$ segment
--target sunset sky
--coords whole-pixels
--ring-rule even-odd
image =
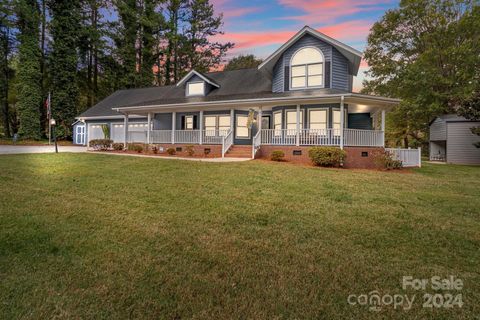
[[[363,52],[366,42],[366,38],[372,24],[380,18],[386,10],[397,6],[399,1],[395,0],[276,0],[250,1],[228,0],[212,0],[216,11],[224,14],[224,28],[225,34],[220,38],[224,41],[230,41],[235,43],[235,48],[230,52],[229,56],[241,54],[254,54],[259,57],[265,58],[303,27],[307,25],[320,31]],[[358,76],[354,83],[354,90],[358,91],[361,87],[364,72],[367,66],[363,63]]]

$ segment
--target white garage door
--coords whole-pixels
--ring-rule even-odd
[[[104,136],[102,128],[102,124],[89,124],[88,131],[88,140],[100,139],[104,139]]]
[[[113,141],[117,143],[123,143],[124,141],[124,125],[122,124],[112,124],[112,132],[111,136]]]

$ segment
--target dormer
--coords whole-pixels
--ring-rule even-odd
[[[205,96],[212,90],[220,87],[218,84],[201,73],[194,70],[192,70],[177,83],[177,87],[183,86],[185,90],[185,97],[192,97]]]
[[[360,52],[312,28],[305,26],[305,27],[267,58],[257,69],[264,70],[272,74],[272,92],[282,92],[298,90],[306,90],[322,88],[331,88],[346,91],[352,91],[353,76],[357,76],[362,56]]]

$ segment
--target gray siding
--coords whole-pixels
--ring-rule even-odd
[[[184,87],[185,89],[185,95],[186,93],[187,84],[190,82],[204,82],[205,86],[205,95],[206,95],[214,89],[210,84],[206,83],[205,82],[203,79],[196,75],[193,75],[186,83]]]
[[[336,49],[332,47],[332,83],[331,87],[335,89],[339,89],[349,91],[351,91],[350,84],[350,79],[351,75],[349,73],[349,67],[348,60]]]
[[[285,67],[290,66],[290,62],[291,58],[296,51],[303,47],[312,46],[317,48],[321,50],[324,56],[325,62],[331,62],[332,56],[332,46],[308,34],[306,34],[284,52],[282,56],[275,65],[272,84],[272,92],[283,92],[288,85],[286,85],[284,80],[285,76]]]
[[[430,141],[442,141],[447,140],[447,126],[445,121],[439,118],[436,118],[434,122],[430,125]]]
[[[472,144],[480,140],[478,136],[471,133],[470,128],[476,126],[480,126],[480,122],[447,122],[447,162],[461,164],[480,164],[480,148],[477,148]]]
[[[171,130],[172,128],[172,113],[159,113],[154,115],[153,120],[153,129],[156,130]]]

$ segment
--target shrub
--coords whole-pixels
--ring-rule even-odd
[[[157,154],[159,150],[159,148],[157,146],[153,145],[151,146],[150,147],[150,151],[154,153],[155,154]]]
[[[142,145],[134,144],[129,144],[128,146],[128,150],[130,151],[134,151],[138,153],[141,153],[143,151],[143,147]]]
[[[275,150],[271,152],[270,159],[273,161],[284,161],[285,153],[283,151],[279,150]]]
[[[393,159],[392,155],[388,152],[388,151],[384,150],[382,151],[378,151],[373,154],[374,162],[377,168],[382,169],[390,170],[393,169],[398,169],[402,168],[402,161]]]
[[[119,151],[124,149],[124,144],[122,143],[113,143],[112,146],[113,150]]]
[[[189,156],[193,156],[195,153],[194,147],[193,145],[189,145],[185,147],[185,151]]]
[[[171,147],[166,150],[167,154],[171,155],[175,155],[176,154],[176,150],[173,148]]]
[[[334,167],[338,167],[343,164],[346,157],[346,152],[340,148],[334,147],[314,147],[309,150],[309,156],[313,164],[317,166]]]
[[[94,139],[89,141],[89,147],[93,148],[94,150],[98,150],[105,151],[110,149],[113,142],[112,140],[108,139]]]
[[[206,158],[211,152],[211,149],[209,148],[204,148],[204,154]]]

